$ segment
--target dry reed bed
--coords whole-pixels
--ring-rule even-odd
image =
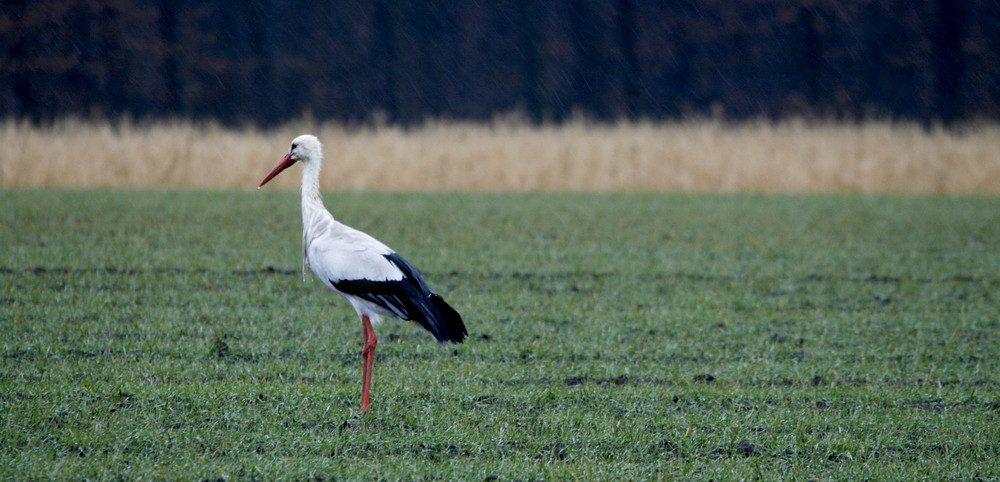
[[[0,187],[233,188],[250,190],[283,155],[294,135],[309,131],[321,137],[327,159],[322,182],[325,189],[530,191],[534,190],[786,192],[821,192],[977,194],[1000,194],[1000,124],[986,124],[954,130],[926,129],[914,125],[872,121],[860,125],[795,121],[777,123],[755,122],[729,125],[713,121],[595,125],[580,121],[558,126],[533,127],[517,122],[499,121],[487,124],[436,122],[408,130],[394,127],[357,128],[302,122],[271,130],[231,130],[213,124],[165,123],[142,126],[125,123],[115,125],[65,120],[43,129],[12,120],[0,124]],[[298,177],[285,175],[272,182],[290,189],[298,186]]]

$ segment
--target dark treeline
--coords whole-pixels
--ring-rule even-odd
[[[667,2],[656,0],[531,1],[375,0],[356,1],[88,0],[2,0],[0,19],[0,115],[44,122],[66,115],[113,119],[124,115],[140,119],[187,118],[268,125],[307,115],[323,120],[411,123],[427,118],[487,119],[513,110],[534,121],[560,121],[576,113],[602,120],[633,118],[667,119],[711,115],[735,119],[797,115],[854,120],[871,117],[916,120],[926,122],[1000,118],[1000,3],[995,0],[743,0],[702,0]]]

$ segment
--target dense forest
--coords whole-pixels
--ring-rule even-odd
[[[995,0],[697,0],[670,2],[647,0],[452,1],[448,0],[279,1],[165,0],[2,0],[0,16],[0,117],[46,122],[69,114],[88,118],[217,119],[225,123],[268,125],[306,116],[322,120],[411,124],[429,118],[482,120],[513,111],[534,122],[560,121],[576,114],[603,121],[627,118],[672,119],[694,116],[722,116],[730,119],[799,116],[853,120],[873,117],[935,122],[1000,118],[1000,3]]]

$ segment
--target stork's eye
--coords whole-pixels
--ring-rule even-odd
[[[291,147],[290,151],[294,151],[298,146],[298,144],[297,143],[293,143],[292,145],[291,143]]]

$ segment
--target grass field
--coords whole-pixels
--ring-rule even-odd
[[[430,284],[465,315],[471,337],[462,345],[442,349],[414,325],[393,321],[380,325],[371,414],[359,416],[361,329],[350,306],[301,270],[299,201],[294,192],[143,192],[4,190],[0,192],[0,328],[0,478],[200,479],[233,478],[537,479],[700,478],[889,479],[1000,478],[1000,201],[994,198],[611,194],[327,194],[326,205],[343,221],[377,235],[423,270]]]

